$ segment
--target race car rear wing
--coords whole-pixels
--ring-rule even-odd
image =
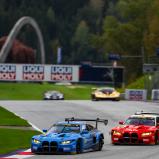
[[[71,117],[73,118],[65,118],[65,121],[68,121],[68,123],[71,121],[92,121],[96,122],[96,130],[98,126],[99,121],[100,122],[105,124],[103,125],[107,125],[108,124],[108,120],[106,119],[102,119],[98,118],[94,119],[85,119],[77,118]]]
[[[159,113],[148,112],[144,112],[143,111],[139,112],[136,112],[135,115],[143,115],[141,114],[146,115],[146,114],[149,115],[159,115]]]

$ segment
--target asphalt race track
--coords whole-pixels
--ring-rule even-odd
[[[101,152],[87,152],[82,154],[76,155],[36,155],[31,159],[159,159],[159,145],[155,146],[129,146],[125,145],[121,146],[117,146],[111,145],[109,132],[112,127],[118,124],[118,121],[126,118],[130,115],[137,111],[141,111],[142,110],[150,112],[159,112],[159,103],[140,102],[124,101],[117,102],[105,101],[101,101],[95,102],[87,100],[82,101],[78,100],[67,100],[65,101],[0,101],[0,105],[26,119],[35,125],[40,129],[49,128],[54,122],[64,120],[65,117],[91,118],[105,118],[109,120],[109,122],[107,126],[100,124],[99,128],[104,132],[105,138],[105,144]]]

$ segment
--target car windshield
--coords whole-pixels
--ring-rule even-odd
[[[56,94],[60,92],[55,91],[51,91],[47,93],[52,94]]]
[[[115,90],[113,89],[101,89],[100,92],[105,93],[109,93],[110,94]]]
[[[147,118],[143,118],[135,117],[130,117],[132,118],[128,118],[125,123],[127,125],[142,125],[155,126],[155,118],[149,118],[151,117]]]
[[[80,131],[80,125],[78,124],[55,124],[48,130],[47,134],[52,133],[71,133],[71,132],[75,133],[79,133]]]

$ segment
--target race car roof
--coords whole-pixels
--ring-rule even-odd
[[[136,114],[134,115],[129,116],[131,117],[135,117],[148,118],[154,118],[159,117],[159,115],[155,114]]]
[[[111,87],[99,87],[101,88],[97,88],[97,90],[115,90],[115,88]]]
[[[61,93],[59,91],[51,90],[53,91],[48,91],[44,93],[52,93],[50,94],[55,93]]]

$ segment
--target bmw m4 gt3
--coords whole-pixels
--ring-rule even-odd
[[[112,128],[111,133],[111,138],[112,144],[158,144],[159,142],[159,114],[155,113],[146,113],[140,112],[142,113],[136,113],[136,114],[129,117],[125,122],[121,121],[119,122],[120,126],[119,126]]]
[[[113,88],[109,87],[104,87],[106,88],[99,88],[94,91],[91,93],[91,97],[93,101],[102,100],[110,100],[119,101],[120,99],[120,93],[118,92]]]
[[[70,118],[66,118],[65,121],[60,122],[56,123],[48,130],[43,130],[44,134],[39,135],[35,136],[32,137],[31,146],[31,151],[34,153],[63,153],[73,153],[73,154],[77,153],[81,153],[85,150],[91,149],[97,151],[101,151],[104,143],[104,137],[103,133],[99,131],[97,127],[98,123],[99,122],[103,122],[106,126],[108,122],[108,120],[98,119],[100,118],[94,119],[82,119]],[[92,121],[96,123],[95,127],[85,122],[87,121]]]

